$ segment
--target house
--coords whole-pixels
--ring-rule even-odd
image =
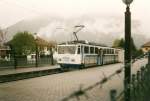
[[[148,53],[146,52],[150,51],[150,41],[148,42],[143,45],[142,46],[142,50],[144,53]]]
[[[39,37],[37,37],[36,41],[37,47],[38,45],[38,50],[40,55],[50,55],[50,53],[51,49],[55,47],[56,45],[56,43],[52,41],[50,42],[49,40],[49,42]]]
[[[0,46],[0,59],[4,59],[8,60],[10,57],[10,53],[9,55],[10,48],[7,46]]]
[[[56,43],[51,41],[52,42],[49,42],[39,37],[37,37],[36,41],[35,39],[38,51],[38,57],[46,56],[50,56],[53,49],[56,45]],[[31,61],[35,61],[36,56],[36,52],[33,53],[27,56],[27,60]]]

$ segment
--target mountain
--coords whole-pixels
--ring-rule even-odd
[[[118,38],[120,38],[124,36],[124,18],[123,18],[116,16],[95,16],[97,17],[89,16],[85,16],[87,15],[83,16],[71,18],[54,17],[48,16],[41,16],[29,19],[26,19],[19,22],[7,28],[7,40],[9,40],[19,31],[28,31],[34,33],[38,33],[38,37],[39,36],[49,41],[51,41],[50,40],[59,42],[64,41],[73,40],[74,37],[72,33],[76,30],[78,30],[73,27],[76,25],[81,25],[79,24],[85,25],[85,28],[83,29],[78,33],[77,34],[79,38],[79,39],[83,40],[94,41],[100,43],[107,44],[105,45],[111,46],[114,40]],[[149,39],[145,37],[141,30],[140,29],[140,21],[134,20],[132,22],[132,36],[134,40],[137,47],[139,47],[147,41],[149,41]]]
[[[27,19],[23,19],[25,20],[20,21],[13,25],[8,27],[8,28],[4,30],[6,30],[8,34],[6,35],[8,35],[7,38],[9,41],[17,32],[22,31],[28,31],[32,33],[33,33],[37,32],[40,28],[48,25],[48,24],[53,20],[48,17],[50,16],[46,16],[42,17],[40,16],[36,18]]]

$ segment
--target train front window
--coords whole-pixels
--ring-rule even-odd
[[[58,54],[75,54],[76,50],[76,46],[59,46],[58,49]]]
[[[78,46],[78,49],[77,54],[80,54],[80,46]]]

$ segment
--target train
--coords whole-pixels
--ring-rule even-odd
[[[70,41],[58,44],[57,47],[56,51],[55,56],[54,55],[56,61],[60,66],[62,68],[85,68],[91,66],[98,66],[102,65],[111,64],[119,62],[123,62],[124,58],[124,51],[123,49],[119,49],[106,46],[107,45],[100,44],[93,42],[89,42],[85,40],[76,40],[74,41]]]

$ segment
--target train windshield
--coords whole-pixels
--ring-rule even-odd
[[[76,50],[76,46],[58,46],[58,54],[75,54]]]

